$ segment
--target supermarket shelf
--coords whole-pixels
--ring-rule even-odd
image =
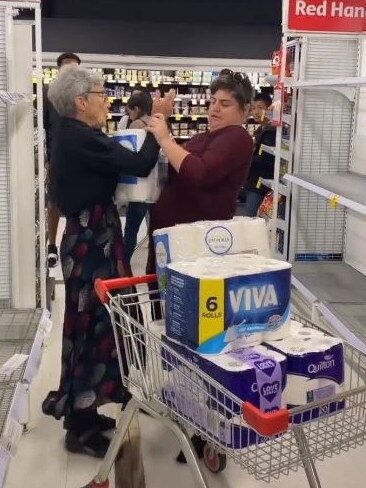
[[[261,144],[260,149],[265,152],[274,156],[275,156],[276,149],[275,146],[270,146],[263,144]]]
[[[187,119],[195,120],[199,118],[207,119],[209,115],[205,114],[185,114],[187,115],[179,114],[174,114],[168,117],[171,119],[181,120],[183,118],[189,118]]]
[[[366,306],[365,302],[366,290],[366,277],[344,262],[297,262],[293,263],[293,276],[292,283],[309,302],[317,307],[324,317],[328,320],[338,333],[356,347],[366,353]]]
[[[182,81],[165,81],[159,80],[161,81],[139,80],[129,81],[122,79],[106,79],[104,83],[111,84],[127,84],[132,87],[137,86],[135,85],[141,86],[145,86],[150,85],[156,87],[159,85],[171,85],[186,86],[190,85],[195,86],[210,86],[210,82],[198,82],[188,81],[190,82]]]
[[[291,125],[292,121],[292,115],[290,114],[282,114],[282,119],[283,123],[290,125]]]
[[[265,81],[270,85],[273,86],[278,82],[279,78],[277,75],[269,75],[265,77]]]
[[[282,148],[281,149],[281,153],[280,151],[281,159],[284,159],[285,161],[289,161],[290,157],[290,154],[288,149]]]
[[[38,309],[33,309],[13,310],[0,310],[0,341],[13,341],[34,340],[42,315],[42,310]]]
[[[281,230],[285,232],[286,230],[286,224],[285,220],[278,218],[276,220],[276,228]]]
[[[280,81],[279,76],[275,75],[269,75],[265,77],[265,81],[270,85],[273,86],[278,82]],[[285,86],[292,86],[294,82],[293,78],[289,77],[284,77],[282,80]]]
[[[310,87],[333,86],[359,86],[366,85],[366,77],[348,77],[346,78],[324,79],[319,79],[299,81],[293,83],[293,87]]]
[[[318,194],[330,200],[334,205],[339,204],[351,209],[362,214],[366,215],[366,177],[349,172],[338,172],[340,173],[320,174],[303,174],[285,175],[284,178],[292,183]]]
[[[288,189],[286,185],[281,183],[279,183],[278,188],[279,193],[286,196],[288,192]],[[274,180],[270,179],[262,179],[262,184],[272,189],[273,191],[274,187]]]
[[[274,156],[276,155],[276,147],[274,146],[270,146],[262,144],[261,147],[262,151],[266,152]],[[287,161],[289,161],[289,150],[282,148],[281,149],[281,158]]]

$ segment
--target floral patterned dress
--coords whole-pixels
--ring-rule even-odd
[[[77,216],[67,218],[66,226],[61,245],[60,252],[66,294],[62,349],[62,365],[60,386],[56,395],[55,414],[57,418],[68,415],[74,410],[93,408],[108,402],[123,402],[126,392],[122,384],[114,336],[109,314],[94,292],[94,282],[97,277],[105,279],[131,275],[130,267],[124,263],[123,242],[120,219],[113,203],[101,205],[96,205],[92,208],[81,211]]]

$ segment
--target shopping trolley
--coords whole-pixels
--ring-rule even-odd
[[[133,395],[122,415],[111,443],[98,474],[85,488],[105,488],[109,487],[108,476],[131,421],[138,410],[144,411],[159,421],[176,435],[193,474],[197,486],[203,488],[208,486],[190,438],[192,434],[199,435],[205,441],[204,462],[210,470],[216,472],[224,469],[228,457],[259,480],[269,481],[297,470],[300,465],[304,467],[310,488],[320,488],[321,484],[315,466],[316,461],[364,443],[366,432],[366,356],[347,344],[343,345],[346,364],[344,391],[325,400],[312,402],[289,410],[281,409],[272,413],[264,413],[248,402],[243,402],[198,368],[196,364],[177,352],[176,345],[150,331],[150,325],[157,319],[164,317],[164,303],[158,291],[150,291],[146,285],[156,281],[156,275],[149,276],[96,281],[95,286],[98,295],[110,313],[123,383]],[[312,323],[301,317],[294,318],[309,327],[318,328]]]

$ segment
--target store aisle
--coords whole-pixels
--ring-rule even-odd
[[[64,296],[62,284],[57,286],[52,318],[54,326],[44,353],[40,371],[32,390],[32,417],[29,433],[23,436],[18,452],[10,467],[6,488],[80,488],[91,479],[98,469],[98,463],[95,459],[85,456],[68,454],[63,447],[63,436],[62,423],[42,414],[40,408],[41,402],[49,390],[57,386],[59,375],[59,359]],[[157,488],[174,486],[174,488],[195,488],[189,468],[184,465],[179,465],[173,460],[180,447],[175,438],[156,421],[142,414],[140,420],[144,466],[147,488]],[[343,453],[329,460],[317,464],[323,488],[358,488],[363,485],[366,474],[366,467],[364,461],[366,454],[366,446]],[[246,472],[229,462],[226,470],[219,475],[213,475],[205,470],[210,488],[266,488],[268,483],[256,481]],[[301,469],[297,472],[272,482],[270,486],[276,488],[309,488],[304,471]],[[136,274],[141,274],[144,270],[144,264],[146,257],[146,242],[133,261],[133,266]],[[116,411],[112,406],[110,412]],[[58,268],[56,275],[61,274]],[[113,481],[110,488],[114,488]]]

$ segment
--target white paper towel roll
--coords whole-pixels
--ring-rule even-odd
[[[227,343],[237,339],[246,340],[245,344],[260,341],[262,337],[254,334],[269,333],[268,340],[276,340],[287,337],[289,328],[291,267],[289,263],[269,259],[255,255],[238,254],[232,255],[202,257],[192,261],[182,261],[171,263],[167,266],[166,308],[167,336],[179,341],[193,349],[206,345],[202,352],[214,354],[227,351],[230,347]]]
[[[311,402],[330,402],[335,395],[342,392],[344,387],[344,361],[342,340],[334,337],[328,336],[315,329],[304,327],[297,323],[292,323],[290,329],[290,337],[277,341],[267,341],[269,346],[286,355],[287,359],[287,384],[284,394],[287,405],[291,407],[307,404]],[[322,409],[314,409],[296,418],[296,422],[301,422],[323,414]],[[343,407],[343,403],[335,402],[325,408],[334,412]]]
[[[187,260],[195,260],[201,257],[232,255],[247,253],[252,253],[264,256],[269,256],[269,239],[266,225],[263,219],[242,217],[237,217],[231,220],[221,221],[200,221],[187,224],[182,224],[154,231],[154,243],[156,255],[157,271],[160,289],[165,289],[165,268],[167,264]]]
[[[156,202],[160,194],[159,175],[158,165],[156,164],[147,177],[143,178],[125,175],[121,175],[119,182],[116,188],[114,200],[118,208],[119,207],[129,202]],[[124,147],[133,152],[139,152],[143,144],[146,137],[146,131],[143,129],[126,129],[113,133],[113,139]]]

